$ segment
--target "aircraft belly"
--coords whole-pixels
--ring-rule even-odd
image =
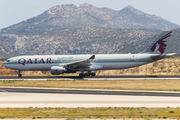
[[[122,69],[134,67],[149,63],[150,62],[105,62],[101,63],[93,63],[92,68],[90,68],[90,70],[93,69],[92,70],[111,69]],[[52,66],[59,66],[59,64],[55,63],[53,64],[24,64],[26,65],[18,64],[12,64],[8,66],[7,67],[11,69],[20,70],[28,71],[35,70],[50,70]]]
[[[138,66],[149,63],[147,62],[125,62],[111,63],[107,62],[109,63],[99,63],[97,64],[103,67],[103,69],[122,69],[134,67]]]

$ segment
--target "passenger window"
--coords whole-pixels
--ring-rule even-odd
[[[10,60],[5,61],[8,62],[10,62]]]

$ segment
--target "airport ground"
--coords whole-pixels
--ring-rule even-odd
[[[11,87],[29,87],[48,88],[61,88],[80,89],[93,89],[120,90],[136,90],[155,91],[180,91],[180,86],[179,88],[180,83],[180,80],[178,79],[156,79],[138,80],[140,79],[132,80],[128,80],[124,79],[126,80],[0,80],[0,86]]]
[[[27,82],[29,85],[28,81],[16,81],[2,80],[3,85],[8,85],[5,87],[0,87],[0,118],[29,118],[33,119],[53,118],[74,118],[78,119],[82,118],[89,119],[125,119],[129,118],[138,119],[171,119],[175,119],[180,116],[180,92],[160,91],[147,91],[113,90],[91,89],[76,89],[50,88],[37,88],[32,87],[28,88],[23,86],[24,87],[6,87],[12,84],[20,82]],[[57,85],[64,84],[70,85],[70,83],[67,84],[66,82],[71,82],[71,84],[75,83],[78,87],[78,82],[73,80],[67,81],[47,80],[48,84],[52,83]],[[89,80],[86,80],[84,86],[87,85]],[[40,79],[39,84],[47,81],[41,81]],[[37,84],[33,79],[32,83]],[[97,81],[89,81],[92,82],[99,82]],[[114,85],[117,84],[114,80]],[[134,81],[140,81],[139,79]],[[102,83],[107,81],[101,81]],[[101,86],[100,84],[97,86]],[[66,83],[60,83],[64,82]]]
[[[113,107],[106,107],[108,108],[103,107],[100,107],[96,108],[10,108],[0,109],[0,114],[2,117],[0,118],[35,118],[39,119],[48,118],[69,118],[69,120],[74,118],[79,119],[84,119],[82,118],[91,119],[122,119],[124,120],[129,118],[144,119],[148,120],[155,119],[168,119],[166,118],[172,119],[176,119],[178,115],[179,117],[180,112],[179,108],[133,108]]]
[[[0,118],[28,118],[32,119],[55,118],[64,118],[68,120],[75,118],[80,119],[84,118],[89,119],[126,119],[130,118],[135,119],[175,119],[180,116],[180,100],[179,93],[180,89],[179,84],[180,84],[180,80],[171,78],[172,79],[163,78],[165,79],[154,79],[153,77],[150,79],[133,79],[109,80],[111,79],[105,80],[106,79],[100,80],[86,80],[88,79],[80,80],[76,79],[68,80],[55,80],[51,79],[45,80],[10,80],[6,79],[0,80],[0,101]],[[122,70],[108,71],[101,71],[97,72],[97,76],[104,76],[123,75],[127,76],[132,75],[132,76],[137,75],[151,76],[162,75],[180,75],[180,58],[172,58],[170,59],[165,59],[165,61],[159,61],[146,65],[134,68]],[[0,76],[17,76],[17,72],[0,66]],[[23,76],[47,76],[51,77],[50,73],[45,71],[41,72],[40,71],[36,72],[23,72]],[[30,92],[29,88],[25,88],[28,87],[35,88],[31,91],[35,91],[40,88],[51,88],[43,92]],[[58,93],[51,93],[53,88],[57,92],[60,87],[62,92]],[[90,92],[84,91],[85,89],[90,91],[95,89],[96,91]],[[107,93],[107,90],[113,90],[113,93]],[[8,86],[9,88],[16,87],[12,90],[7,90]],[[26,90],[20,90],[19,92],[19,87],[22,87]],[[68,74],[68,76],[74,76],[77,74]],[[101,93],[96,93],[98,90]],[[77,89],[81,91],[76,92]],[[72,90],[70,93],[69,89]],[[117,90],[119,92],[117,95]],[[148,91],[150,92],[143,92]]]
[[[106,90],[84,90],[70,89],[34,88],[0,87],[0,104],[0,117],[3,118],[39,118],[74,118],[78,119],[82,118],[91,119],[117,119],[122,118],[151,119],[156,118],[160,119],[164,119],[168,118],[171,119],[176,118],[180,116],[180,110],[178,106],[180,105],[180,92],[157,92],[135,91],[128,91]]]

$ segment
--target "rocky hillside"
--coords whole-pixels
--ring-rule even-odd
[[[97,28],[85,27],[87,28],[82,28],[70,30],[64,30],[60,32],[52,34],[40,35],[28,35],[6,34],[0,34],[0,50],[1,58],[6,58],[11,56],[22,55],[26,54],[30,55],[39,54],[37,55],[46,54],[103,54],[101,53],[110,54],[116,54],[129,53],[129,52],[133,53],[137,53],[142,51],[151,44],[154,40],[162,31],[156,30],[141,30],[119,29]],[[168,40],[167,45],[166,53],[176,53],[180,54],[180,44],[179,40],[180,36],[180,28],[173,31],[171,39]]]
[[[11,56],[28,54],[30,55],[37,54],[41,55],[42,54],[97,54],[108,53],[106,54],[117,53],[139,52],[139,49],[145,49],[146,45],[145,41],[149,41],[150,40],[152,36],[156,35],[161,31],[151,30],[153,31],[145,30],[139,30],[121,29],[117,29],[99,28],[85,27],[87,28],[82,28],[70,30],[64,30],[60,32],[51,34],[41,35],[28,35],[8,34],[4,34],[0,35],[0,47],[1,55],[7,56]]]

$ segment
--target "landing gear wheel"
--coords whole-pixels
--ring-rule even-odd
[[[91,73],[91,76],[96,76],[96,74],[95,73]]]
[[[96,76],[96,73],[84,73],[86,74],[80,73],[79,76],[80,78],[85,77],[92,76]]]
[[[87,76],[91,76],[91,73],[87,73]]]
[[[18,77],[19,77],[23,76],[21,74],[21,72],[22,71],[18,70]]]
[[[86,73],[85,72],[84,77],[89,76],[89,75],[90,74]]]
[[[80,73],[79,76],[81,78],[85,75],[82,73]]]
[[[21,77],[23,75],[19,74],[18,73],[18,77]]]

